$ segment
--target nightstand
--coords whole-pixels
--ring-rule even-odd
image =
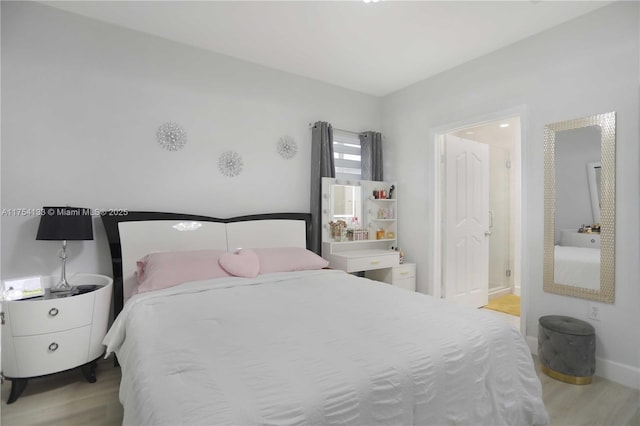
[[[82,288],[81,293],[51,293],[47,288],[44,296],[30,299],[7,301],[2,302],[2,370],[3,377],[12,381],[12,387],[8,403],[13,403],[22,393],[30,379],[71,369],[81,366],[83,374],[90,383],[96,382],[95,370],[97,361],[104,353],[105,348],[102,342],[107,330],[111,301],[113,280],[109,277],[95,274],[77,274],[69,278],[69,284]]]
[[[394,266],[390,268],[368,271],[365,273],[365,277],[378,281],[384,282],[392,285],[395,287],[402,288],[411,291],[416,291],[416,263],[404,263],[397,266]]]

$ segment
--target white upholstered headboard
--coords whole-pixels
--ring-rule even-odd
[[[239,248],[296,247],[308,247],[310,232],[310,214],[291,213],[255,215],[226,219],[220,219],[201,216],[151,212],[131,212],[126,216],[102,216],[110,245],[114,274],[116,314],[120,311],[124,302],[134,294],[137,285],[136,278],[136,262],[147,254],[156,252],[211,249],[234,251]]]

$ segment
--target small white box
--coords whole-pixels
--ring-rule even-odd
[[[41,276],[32,276],[30,277],[26,277],[7,280],[3,280],[3,296],[4,300],[15,300],[41,296],[45,293],[42,284]]]

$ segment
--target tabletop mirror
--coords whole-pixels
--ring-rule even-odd
[[[332,219],[333,221],[344,220],[347,224],[351,225],[355,222],[362,220],[362,201],[361,186],[350,185],[335,184],[331,186],[331,197]]]
[[[362,232],[358,233],[358,238],[353,233],[356,229],[361,231],[364,226],[364,196],[363,192],[362,181],[358,180],[350,180],[331,178],[325,178],[322,178],[322,206],[323,242],[342,242],[351,241],[356,239],[367,239],[365,233]],[[353,235],[348,235],[350,229]]]
[[[615,111],[546,125],[544,156],[545,160],[544,235],[544,291],[553,293],[610,303],[614,303],[615,287],[615,148],[616,131]]]

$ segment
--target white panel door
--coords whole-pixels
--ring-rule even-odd
[[[444,297],[472,307],[486,306],[488,300],[489,231],[488,227],[489,191],[489,149],[487,145],[453,136],[447,135],[445,141],[445,199],[443,251],[443,283]]]

